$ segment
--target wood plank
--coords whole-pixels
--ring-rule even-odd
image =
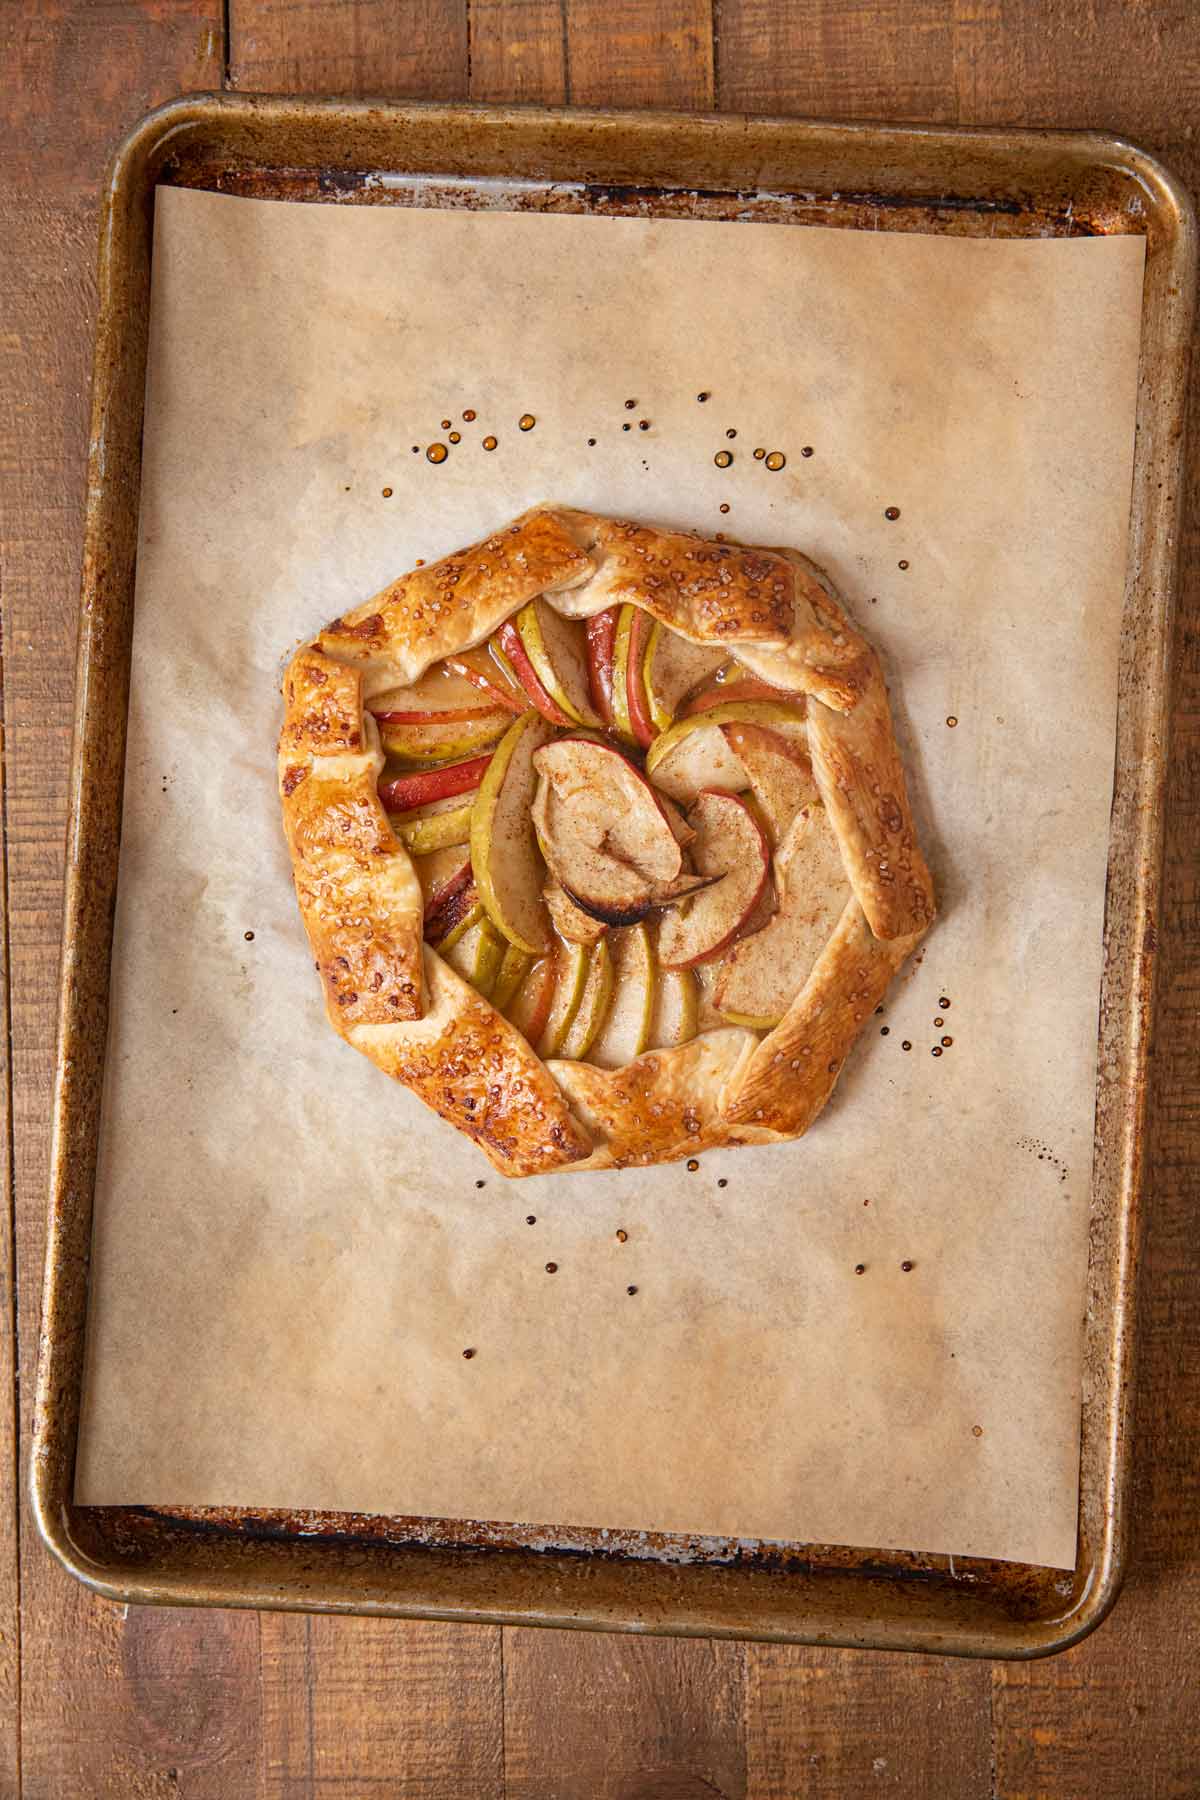
[[[614,1636],[510,1629],[505,1632],[505,1742],[506,1800],[659,1800],[746,1800],[746,1750],[742,1732],[744,1655],[741,1646],[706,1641],[637,1639]]]
[[[54,0],[38,8],[10,9],[6,48],[16,66],[0,131],[0,233],[10,253],[0,264],[5,379],[0,417],[0,544],[5,658],[6,808],[14,1204],[17,1228],[21,1416],[28,1427],[36,1359],[48,1150],[46,1124],[56,1009],[60,910],[91,335],[94,321],[95,195],[110,148],[141,112],[182,89],[219,86],[222,57],[220,0],[154,0],[112,8]],[[24,1520],[21,1538],[23,1780],[18,1789],[6,1737],[0,1787],[30,1796],[228,1795],[254,1735],[254,1619],[175,1613],[129,1615],[94,1600],[57,1569]],[[11,1651],[5,1624],[3,1718],[8,1724]]]
[[[566,64],[565,97],[569,103],[585,106],[650,107],[703,110],[713,107],[713,0],[673,0],[672,4],[653,4],[646,0],[571,0],[565,7]]]
[[[567,37],[563,7],[559,0],[471,0],[469,12],[470,52],[470,98],[479,102],[561,104],[567,97]]]
[[[987,1722],[990,1678],[987,1666],[939,1658],[814,1650],[782,1646],[748,1647],[746,1712],[749,1800],[837,1800],[878,1790],[901,1800],[968,1800],[988,1794],[990,1750]]]
[[[4,1199],[0,1222],[0,1792],[20,1792],[20,1697],[19,1454],[18,1417],[16,1401],[16,1309],[14,1247],[12,1224],[12,1127],[8,968],[10,962],[7,921],[7,877],[5,795],[7,761],[0,710],[0,1020],[4,1021],[0,1046],[0,1165],[4,1179]],[[16,396],[17,381],[6,379],[12,346],[6,335],[0,337],[0,396]],[[3,705],[3,642],[0,636],[0,709]],[[0,425],[0,444],[7,441],[12,427],[6,418]]]
[[[413,1795],[425,1800],[503,1800],[500,1634],[491,1628],[264,1614],[261,1619],[264,1701],[261,1793],[265,1800],[357,1800],[358,1795]]]
[[[722,110],[791,114],[839,120],[883,118],[943,122],[958,116],[953,74],[954,9],[943,0],[725,0],[717,14],[716,81],[717,105]]]
[[[230,45],[228,86],[247,91],[449,99],[464,95],[467,83],[467,0],[409,0],[399,9],[392,0],[229,0]]]

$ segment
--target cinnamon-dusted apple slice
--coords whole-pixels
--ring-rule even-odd
[[[732,672],[718,679],[689,698],[681,710],[681,716],[689,717],[721,705],[751,701],[766,701],[787,706],[802,717],[805,710],[805,696],[775,687],[758,677],[739,672],[731,665]]]
[[[436,848],[432,853],[414,855],[413,866],[420,884],[427,913],[431,903],[447,889],[470,879],[470,861],[468,853],[461,845]]]
[[[532,964],[503,1010],[508,1020],[532,1045],[536,1045],[545,1031],[557,983],[557,953],[552,951]],[[497,986],[503,979],[503,969]]]
[[[550,723],[566,729],[577,723],[545,688],[529,656],[516,623],[510,619],[500,626],[495,635],[494,649],[498,661],[505,666],[528,696],[534,708]]]
[[[542,851],[554,876],[577,906],[607,924],[626,925],[636,921],[664,896],[683,873],[682,849],[652,787],[626,757],[608,743],[568,736],[539,749],[534,759],[539,777],[533,819]]]
[[[544,885],[543,896],[555,930],[567,941],[591,947],[602,939],[609,928],[604,922],[585,912],[576,905],[557,880],[552,878]]]
[[[642,668],[642,678],[652,723],[657,733],[666,732],[673,723],[686,696],[702,682],[711,680],[729,661],[724,649],[693,644],[656,621],[647,639]]]
[[[558,1054],[580,1006],[591,961],[591,951],[583,945],[561,944],[554,954],[555,982],[544,1029],[536,1044],[538,1054],[544,1059]]]
[[[697,834],[690,851],[698,873],[719,879],[664,915],[659,934],[658,951],[663,967],[680,968],[714,959],[740,934],[755,911],[769,874],[770,860],[766,838],[748,806],[725,792],[702,792],[688,816]]]
[[[375,713],[382,748],[388,755],[412,762],[439,762],[465,757],[495,743],[504,733],[513,718],[511,710],[498,706],[462,709],[446,714],[393,711]]]
[[[593,708],[605,726],[613,725],[613,667],[618,608],[608,607],[587,619],[585,628],[590,700]]]
[[[614,970],[612,957],[606,940],[602,939],[591,948],[586,980],[575,1016],[557,1054],[564,1060],[579,1060],[587,1056],[610,1011],[614,986]]]
[[[602,1068],[618,1068],[636,1059],[648,1047],[654,1008],[657,969],[649,933],[644,925],[639,924],[612,933],[608,941],[613,967],[613,986],[611,1004],[602,1029],[590,1048],[587,1059]]]
[[[577,622],[564,619],[546,600],[538,598],[519,610],[515,622],[524,651],[541,687],[560,711],[573,723],[586,726],[599,726],[602,721],[591,705],[588,664],[583,630]]]
[[[549,949],[552,935],[541,893],[545,873],[534,837],[531,810],[537,779],[533,757],[553,736],[553,728],[533,710],[515,719],[494,754],[479,789],[471,819],[471,859],[481,900],[490,919],[509,941],[532,956]]]
[[[454,933],[436,947],[438,954],[485,998],[489,997],[503,961],[505,941],[482,913],[468,928]]]
[[[738,722],[722,726],[728,744],[741,761],[765,822],[773,848],[781,847],[793,821],[802,809],[816,803],[819,797],[810,759],[805,748],[793,738],[773,729],[752,723]]]
[[[773,1028],[781,1020],[833,934],[851,896],[840,849],[823,807],[818,801],[797,814],[774,864],[779,909],[761,930],[736,942],[720,964],[712,993],[713,1002],[727,1020],[761,1029]]]
[[[392,829],[413,856],[423,856],[450,847],[466,845],[469,840],[472,799],[469,793],[466,797],[455,795],[403,812],[389,814]]]
[[[405,813],[432,802],[450,798],[478,788],[492,760],[492,753],[384,779],[379,782],[379,796],[388,813]]]

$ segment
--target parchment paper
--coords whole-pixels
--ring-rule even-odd
[[[994,242],[758,225],[279,205],[169,189],[159,191],[130,741],[86,1399],[77,1488],[81,1501],[325,1508],[912,1548],[1071,1566],[1074,1559],[1083,1305],[1103,902],[1143,260],[1141,239]],[[885,657],[942,911],[923,958],[867,1032],[825,1117],[799,1144],[707,1155],[700,1166],[505,1183],[470,1146],[327,1029],[283,854],[274,783],[280,659],[294,642],[422,558],[434,559],[544,497],[808,550],[829,568]],[[422,454],[447,418],[463,438],[439,467]],[[787,455],[779,474],[752,458],[755,446]]]

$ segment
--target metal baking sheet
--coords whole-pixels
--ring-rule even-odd
[[[1195,280],[1195,224],[1186,196],[1151,158],[1114,139],[1078,134],[1004,133],[732,119],[209,96],[179,101],[144,120],[116,156],[105,198],[83,588],[46,1295],[32,1474],[34,1511],[46,1543],[83,1582],[128,1601],[281,1607],[1025,1656],[1063,1648],[1096,1626],[1118,1593],[1125,1553],[1125,1493],[1147,1061],[1153,992],[1175,543],[1179,503],[1185,360]],[[1110,845],[1091,1226],[1078,1560],[1073,1574],[977,1560],[805,1545],[750,1553],[735,1540],[564,1532],[343,1514],[76,1507],[72,1493],[121,805],[155,184],[165,182],[311,203],[492,208],[764,221],[976,235],[1036,236],[1136,232],[1147,238],[1135,472],[1121,657],[1116,778]]]

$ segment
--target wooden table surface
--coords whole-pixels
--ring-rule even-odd
[[[609,104],[1117,130],[1162,155],[1195,191],[1200,185],[1200,17],[1191,0],[522,0],[3,0],[0,124],[0,588],[3,610],[5,944],[11,1205],[0,1224],[0,1283],[14,1323],[0,1342],[0,1796],[350,1800],[379,1795],[431,1800],[767,1800],[882,1793],[952,1800],[1200,1794],[1200,1725],[1195,1662],[1200,1643],[1200,1291],[1194,1220],[1200,1147],[1196,1033],[1200,975],[1197,856],[1200,839],[1200,558],[1195,450],[1182,588],[1142,1312],[1134,1551],[1126,1591],[1109,1623],[1075,1651],[1031,1665],[327,1618],[114,1608],[76,1587],[42,1551],[22,1499],[36,1360],[90,354],[97,185],[114,141],[147,108],[183,90],[220,89]]]

